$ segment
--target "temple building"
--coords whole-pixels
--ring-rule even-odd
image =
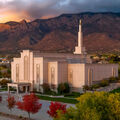
[[[52,88],[53,85],[56,89],[60,83],[65,83],[65,82],[69,83],[70,86],[72,91],[75,91],[80,92],[82,87],[85,85],[91,85],[96,83],[104,79],[104,78],[108,78],[113,76],[116,77],[118,76],[118,65],[116,64],[93,64],[91,59],[89,55],[87,53],[83,44],[82,26],[81,19],[79,24],[78,41],[78,46],[75,47],[75,49],[74,53],[42,53],[39,51],[24,50],[20,53],[22,57],[18,58],[14,58],[12,64],[11,62],[12,79],[13,83],[7,85],[9,86],[13,86],[17,87],[17,90],[19,90],[19,87],[23,87],[27,90],[31,90],[35,89],[38,91],[42,91],[42,85],[45,83],[49,84]]]

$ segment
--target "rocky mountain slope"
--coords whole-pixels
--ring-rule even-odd
[[[28,23],[24,20],[20,22],[16,22],[12,21],[2,24],[0,24],[0,52],[18,52],[23,49],[27,49],[36,50],[46,51],[51,52],[49,51],[66,52],[70,52],[74,51],[74,48],[77,43],[77,35],[78,29],[79,19],[82,19],[83,26],[84,44],[86,48],[88,53],[103,52],[105,52],[120,51],[120,13],[81,13],[79,14],[64,14],[60,16],[54,18],[42,20],[43,19],[38,19]]]

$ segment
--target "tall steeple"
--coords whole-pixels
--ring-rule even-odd
[[[78,39],[78,47],[81,47],[82,45],[82,21],[80,19],[79,26]]]
[[[85,47],[83,47],[83,40],[82,27],[82,21],[80,19],[79,23],[79,27],[78,36],[78,46],[75,47],[75,51],[74,54],[86,54],[85,49]]]

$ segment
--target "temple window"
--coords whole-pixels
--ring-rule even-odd
[[[55,84],[55,68],[53,67],[51,67],[51,84]]]
[[[88,69],[88,85],[92,85],[93,77],[93,69]]]
[[[19,64],[16,64],[16,82],[19,82]]]
[[[115,68],[112,68],[112,76],[115,77],[116,76],[116,72]]]
[[[24,80],[27,81],[28,81],[28,56],[25,56],[24,59]]]
[[[68,81],[71,86],[73,82],[73,70],[70,70],[69,73],[69,77]]]
[[[36,82],[39,83],[40,83],[40,65],[38,64],[36,64]]]

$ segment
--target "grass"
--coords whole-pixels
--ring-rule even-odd
[[[7,88],[1,88],[0,90],[1,92],[6,91],[7,91]]]
[[[109,93],[120,93],[120,88],[118,88],[113,90]]]
[[[55,98],[57,97],[51,97],[47,96],[37,95],[39,99],[40,97],[41,100],[54,101],[66,103],[75,104],[79,102],[75,99],[67,98],[62,97],[64,98],[59,97]]]
[[[64,97],[75,98],[77,98],[81,96],[82,94],[83,93],[73,92],[71,93],[65,94]]]

